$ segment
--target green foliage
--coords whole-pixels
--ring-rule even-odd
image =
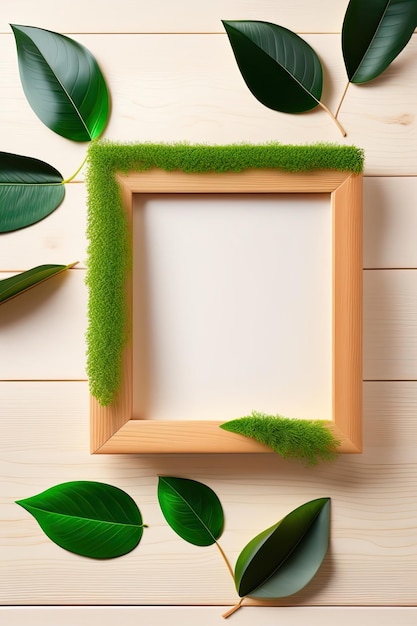
[[[252,415],[229,421],[219,426],[225,430],[251,438],[269,447],[285,459],[292,458],[303,461],[307,465],[315,465],[322,461],[334,461],[337,457],[337,447],[339,443],[323,422],[318,420],[314,421],[266,415],[261,413],[253,412]]]
[[[294,594],[305,586],[316,573],[323,560],[328,548],[330,524],[330,498],[322,498],[305,503],[293,511],[273,526],[259,534],[245,546],[238,558],[235,569],[235,583],[239,595],[266,598],[279,598]]]
[[[158,483],[158,500],[163,514],[170,527],[184,540],[198,546],[216,545],[235,583],[238,593],[242,598],[248,595],[260,598],[278,598],[291,595],[306,585],[316,573],[328,549],[330,522],[330,498],[320,498],[301,505],[270,528],[260,533],[246,545],[239,555],[234,572],[218,541],[223,531],[224,517],[222,506],[219,499],[212,489],[202,483],[190,479],[161,476]],[[59,546],[78,555],[98,559],[107,559],[122,556],[133,550],[142,538],[144,525],[140,511],[131,497],[119,488],[103,483],[88,481],[74,481],[56,485],[34,496],[16,502],[35,518],[46,535]],[[223,616],[226,617],[240,607],[241,601]]]
[[[290,113],[299,113],[314,109],[319,103],[322,92],[322,66],[316,53],[301,37],[289,30],[278,25],[261,21],[222,21],[228,36],[240,71],[250,91],[261,103],[273,110]]]
[[[89,141],[98,137],[106,125],[109,113],[109,97],[104,79],[95,59],[86,48],[69,38],[57,33],[36,27],[11,25],[16,42],[20,75],[24,92],[32,108],[44,124],[56,133],[75,141]],[[2,152],[0,156],[0,232],[8,232],[28,226],[44,218],[59,206],[65,195],[65,183],[70,181],[75,175],[65,181],[56,169],[40,160]]]
[[[357,147],[321,144],[305,145],[282,145],[274,143],[263,145],[233,145],[219,146],[176,144],[121,144],[102,141],[92,143],[89,148],[89,167],[87,173],[88,205],[88,218],[87,235],[89,240],[87,284],[89,291],[87,344],[87,370],[92,395],[103,405],[110,405],[120,385],[122,351],[129,332],[126,321],[126,306],[124,290],[126,273],[131,264],[128,228],[123,209],[119,188],[114,176],[115,172],[144,171],[155,167],[168,171],[181,170],[188,173],[221,172],[237,172],[253,168],[266,168],[292,172],[303,172],[328,169],[347,170],[358,174],[363,168],[363,151]]]
[[[321,102],[322,88],[322,65],[315,51],[297,34],[281,26],[269,22],[249,20],[223,21],[240,73],[251,93],[264,105],[274,110],[289,113],[298,113],[310,110],[319,105],[330,115],[345,137],[346,132],[336,119],[346,93],[345,89],[335,115]],[[417,0],[350,0],[344,19],[342,31],[342,49],[349,82],[361,84],[370,81],[379,75],[388,67],[409,41],[417,25]]]
[[[274,110],[289,113],[299,113],[311,110],[319,105],[328,113],[345,137],[346,132],[322,101],[323,73],[319,57],[307,42],[295,33],[281,26],[267,22],[249,20],[251,21],[223,21],[241,74],[251,93],[264,105]]]
[[[0,281],[0,305],[41,283],[55,275],[67,269],[71,268],[74,264],[69,265],[44,265],[35,267],[14,276],[1,280]]]
[[[35,518],[45,533],[54,543],[67,550],[83,556],[99,559],[113,558],[126,554],[135,548],[141,540],[144,527],[141,514],[137,506],[130,496],[116,487],[102,483],[87,481],[74,481],[60,484],[32,497],[17,502]]]
[[[55,168],[40,160],[4,152],[0,152],[0,232],[10,232],[30,225],[43,219],[58,207],[64,198],[65,192],[62,176]]]
[[[344,58],[349,81],[353,83],[366,83],[379,75],[388,67],[409,41],[417,25],[417,0],[354,0],[350,0],[345,16],[342,31],[342,45]]]
[[[109,111],[108,92],[103,76],[92,54],[83,46],[70,38],[48,30],[29,26],[11,25],[16,41],[21,81],[26,97],[35,113],[46,126],[55,132],[71,140],[84,142],[97,138],[101,133],[106,125]]]
[[[363,150],[354,146],[319,143],[307,145],[287,145],[273,142],[262,145],[244,144],[221,145],[189,144],[185,143],[171,144],[155,144],[151,143],[135,144],[112,143],[105,140],[94,142],[89,146],[90,178],[92,169],[94,173],[94,181],[88,180],[90,191],[93,186],[98,194],[97,185],[103,183],[105,177],[115,172],[142,171],[157,168],[167,171],[181,170],[188,173],[225,172],[239,172],[249,169],[276,169],[288,172],[308,172],[325,169],[358,173],[363,171],[364,157]]]
[[[221,504],[216,494],[207,486],[199,482],[189,479],[161,476],[158,483],[158,499],[163,514],[170,527],[182,538],[188,542],[198,546],[208,546],[215,543],[222,533],[224,522],[224,517]]]

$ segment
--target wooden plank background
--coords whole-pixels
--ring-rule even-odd
[[[86,608],[76,607],[62,609],[56,607],[40,608],[32,609],[0,608],[0,613],[7,621],[8,626],[25,626],[29,623],[43,624],[45,626],[71,626],[75,623],[79,626],[89,626],[93,621],[108,626],[112,626],[116,620],[122,619],[125,626],[136,626],[141,621],[148,626],[157,626],[171,622],[185,626],[194,626],[197,622],[202,626],[218,626],[225,623],[219,613],[218,608],[207,607],[203,609],[194,607],[155,607],[145,608],[117,607],[107,608],[90,607]],[[409,608],[393,609],[369,608],[356,608],[346,607],[342,610],[331,608],[294,608],[290,609],[256,608],[252,607],[239,614],[239,626],[252,626],[254,622],[273,626],[278,621],[286,626],[296,626],[307,623],[311,626],[320,626],[324,624],[334,624],[337,619],[338,626],[350,626],[355,619],[359,623],[382,626],[391,626],[397,619],[402,626],[415,626],[415,612]]]
[[[213,486],[223,504],[227,520],[222,544],[232,563],[250,538],[310,497],[332,496],[332,536],[330,552],[316,578],[306,589],[280,604],[341,607],[320,615],[321,624],[353,619],[347,606],[380,606],[367,615],[377,623],[413,623],[416,605],[417,567],[417,512],[415,479],[417,467],[417,85],[415,78],[416,35],[384,75],[367,85],[350,87],[339,117],[349,134],[344,139],[324,111],[292,116],[269,111],[257,102],[243,85],[220,19],[258,19],[278,23],[300,33],[318,51],[325,69],[324,101],[334,111],[346,81],[339,35],[348,0],[258,0],[217,0],[197,5],[189,0],[152,2],[121,0],[117,3],[74,0],[57,4],[51,0],[3,0],[0,16],[0,124],[2,150],[44,159],[68,177],[81,163],[87,148],[52,134],[34,115],[23,94],[18,74],[15,45],[8,23],[30,24],[69,34],[92,50],[102,68],[112,94],[112,115],[105,136],[118,141],[182,141],[215,143],[279,141],[285,143],[333,142],[364,147],[366,156],[364,188],[364,455],[339,458],[334,465],[309,469],[271,456],[174,455],[90,457],[88,450],[88,391],[85,372],[86,287],[85,190],[82,173],[67,188],[65,203],[45,221],[21,231],[0,236],[0,278],[42,263],[81,263],[75,268],[0,308],[0,602],[5,623],[18,624],[29,622],[27,609],[7,609],[12,605],[203,605],[230,605],[237,599],[233,584],[215,548],[193,548],[175,536],[163,520],[156,499],[157,474],[189,476]],[[83,559],[59,549],[45,537],[33,519],[13,503],[59,482],[79,479],[108,482],[124,489],[136,499],[149,526],[139,547],[128,556],[104,563]],[[279,609],[251,609],[241,613],[267,625]],[[285,617],[289,624],[305,624],[305,615],[297,609]],[[160,623],[168,618],[162,610],[155,619],[143,609],[142,618]],[[197,616],[213,624],[210,609],[200,609]],[[46,623],[37,611],[30,615]]]

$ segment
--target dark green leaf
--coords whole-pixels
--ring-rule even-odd
[[[353,83],[365,83],[376,77],[386,69],[406,45],[417,25],[417,0],[350,0],[345,16],[342,31],[342,45],[344,58],[349,81]]]
[[[59,206],[65,196],[65,187],[62,183],[64,178],[55,168],[40,160],[4,152],[0,152],[0,232],[8,232],[28,226],[43,219]]]
[[[94,57],[85,47],[66,36],[46,30],[29,26],[11,25],[16,41],[21,81],[26,96],[35,113],[48,128],[65,137],[77,141],[89,141],[99,136],[105,127],[109,111],[108,92],[103,76]]]
[[[16,502],[34,516],[47,536],[60,547],[80,555],[99,559],[114,558],[128,553],[138,545],[143,533],[142,516],[137,506],[130,496],[120,489],[103,483],[84,481],[75,481],[57,485],[35,496]]]
[[[11,277],[1,280],[0,281],[0,305],[15,297],[61,272],[74,266],[76,264],[71,264],[69,265],[44,265],[35,267]]]
[[[206,546],[214,544],[222,533],[224,522],[224,517],[221,504],[216,494],[208,486],[193,480],[165,476],[159,477],[158,490],[158,499],[163,514],[170,527],[182,538],[195,545]]]
[[[235,580],[237,591],[241,597],[249,595],[254,597],[271,598],[284,597],[295,593],[305,586],[315,574],[323,560],[328,547],[330,518],[330,498],[321,498],[306,503],[293,511],[276,524],[258,535],[244,548],[238,558],[235,569]]]
[[[293,32],[275,24],[259,21],[222,21],[228,36],[235,55],[238,66],[245,81],[252,94],[263,104],[273,110],[290,113],[297,113],[307,111],[317,106],[320,100],[322,91],[322,68],[319,58],[312,48],[301,38]]]

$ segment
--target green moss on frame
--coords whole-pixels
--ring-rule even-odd
[[[307,465],[315,465],[322,461],[334,461],[337,457],[337,447],[340,443],[321,420],[307,420],[286,418],[278,415],[274,416],[253,412],[252,415],[232,420],[221,425],[222,429],[248,437],[268,446],[275,452],[286,459],[291,458],[302,461]]]
[[[88,218],[87,235],[89,241],[87,283],[89,290],[87,344],[87,372],[91,393],[103,406],[112,403],[120,384],[122,352],[129,333],[126,322],[125,281],[126,274],[131,264],[130,238],[123,208],[119,187],[115,179],[115,172],[142,171],[157,167],[166,171],[181,170],[188,173],[223,172],[238,172],[248,169],[276,169],[289,172],[307,172],[317,170],[335,170],[359,173],[363,170],[363,151],[357,147],[324,144],[302,145],[284,145],[273,143],[262,145],[246,145],[242,144],[219,146],[180,144],[122,144],[105,141],[95,141],[89,146],[87,179],[88,201]]]

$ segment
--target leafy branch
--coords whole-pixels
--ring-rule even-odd
[[[323,69],[318,55],[306,41],[290,30],[271,22],[244,20],[223,22],[241,74],[250,91],[266,107],[285,113],[301,113],[320,107],[328,114],[345,137],[346,132],[337,119],[350,83],[361,84],[371,81],[382,73],[405,47],[417,26],[417,4],[415,0],[350,0],[346,11],[342,28],[342,48],[348,81],[334,115],[321,100],[323,85]],[[24,93],[35,114],[49,129],[70,140],[80,142],[90,142],[103,134],[109,118],[109,96],[105,80],[94,56],[83,46],[67,36],[41,28],[11,24],[17,50],[20,77]],[[55,168],[39,160],[2,152],[0,156],[0,234],[29,226],[46,217],[63,202],[65,185],[74,179],[83,166],[85,160],[75,174],[65,180]]]
[[[330,524],[330,498],[321,498],[305,503],[287,515],[273,526],[260,533],[245,546],[238,557],[234,571],[217,541],[222,534],[224,523],[224,514],[218,497],[210,488],[199,482],[187,479],[163,476],[159,478],[158,491],[158,499],[163,514],[170,527],[182,538],[190,543],[200,546],[217,545],[233,579],[240,599],[237,604],[222,615],[227,618],[241,607],[244,599],[248,597],[263,598],[278,598],[292,595],[308,584],[320,567],[328,548]]]
[[[318,56],[311,46],[295,33],[279,25],[268,22],[251,20],[223,21],[240,72],[251,93],[265,106],[274,110],[287,113],[302,113],[320,106],[331,118],[345,137],[346,133],[337,118],[350,83],[362,84],[374,79],[386,69],[407,44],[417,25],[417,3],[413,0],[350,0],[344,19],[342,30],[342,48],[348,80],[335,114],[321,101],[323,78],[322,66]]]
[[[104,78],[94,57],[86,48],[69,37],[45,29],[11,24],[16,43],[19,69],[23,90],[30,105],[37,116],[49,129],[70,140],[80,142],[90,142],[101,135],[107,123],[109,115],[109,96]],[[29,226],[48,216],[62,203],[65,193],[65,185],[73,180],[85,164],[86,158],[74,174],[65,180],[55,168],[40,160],[2,152],[0,156],[0,234]]]
[[[279,598],[294,594],[306,585],[318,571],[328,549],[330,525],[330,498],[320,498],[301,505],[272,526],[259,534],[243,548],[233,569],[218,541],[224,529],[224,514],[219,498],[211,488],[201,482],[184,478],[160,476],[157,491],[159,504],[164,518],[177,535],[195,546],[210,546],[216,544],[234,582],[240,601],[222,616],[226,618],[240,608],[245,598]],[[103,483],[88,481],[73,481],[54,486],[41,493],[16,502],[35,518],[46,535],[57,545],[78,555],[96,559],[116,558],[131,552],[140,543],[145,526],[140,510],[131,497],[119,488]]]

